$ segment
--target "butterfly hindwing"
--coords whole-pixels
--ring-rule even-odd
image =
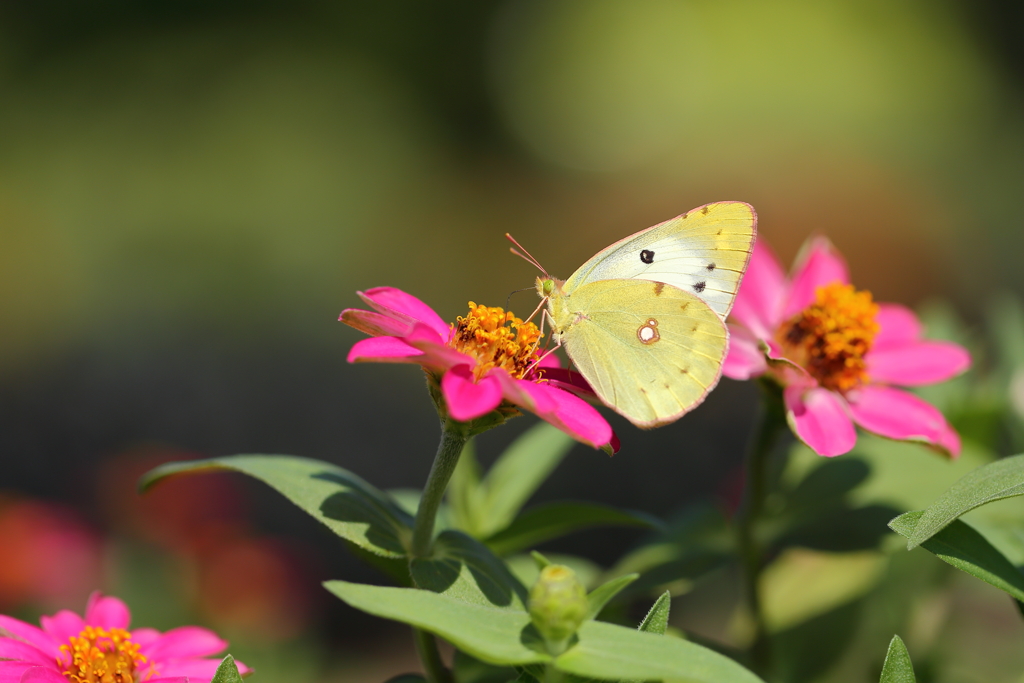
[[[756,231],[756,214],[751,206],[742,202],[719,202],[703,206],[625,238],[598,253],[577,270],[565,283],[564,289],[568,294],[587,284],[602,280],[636,278],[663,282],[693,294],[707,303],[724,321],[732,305],[750,256]]]
[[[643,280],[616,279],[598,281],[582,285],[567,295],[556,295],[550,303],[556,331],[574,364],[591,385],[602,401],[640,427],[653,427],[673,421],[700,403],[718,381],[728,342],[726,328],[716,312],[695,295],[665,283]]]

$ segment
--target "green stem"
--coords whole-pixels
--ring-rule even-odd
[[[417,652],[424,667],[427,679],[431,683],[454,683],[454,678],[441,659],[435,638],[431,633],[418,629],[413,629]]]
[[[778,435],[786,425],[784,409],[777,386],[764,386],[763,402],[749,446],[745,465],[746,473],[743,501],[737,518],[737,538],[741,561],[745,604],[754,626],[754,635],[750,651],[752,669],[763,677],[771,667],[771,651],[759,588],[760,576],[763,567],[762,548],[755,530],[758,519],[763,511],[765,499],[768,492],[768,472],[771,454]]]
[[[447,486],[457,464],[463,448],[468,438],[464,430],[464,425],[447,419],[443,424],[442,438],[428,477],[415,519],[411,544],[410,553],[413,559],[426,557],[430,554],[437,511],[443,498]]]

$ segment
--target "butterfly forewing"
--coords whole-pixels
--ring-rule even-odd
[[[570,294],[584,285],[602,280],[636,278],[663,282],[693,294],[703,300],[724,320],[732,306],[750,256],[756,231],[756,214],[751,206],[742,202],[720,202],[706,205],[625,238],[598,253],[577,270],[565,283],[564,290]]]
[[[557,295],[552,301],[551,309],[556,329],[572,361],[605,403],[640,427],[653,427],[673,421],[700,403],[718,381],[727,345],[726,327],[716,312],[695,295],[661,282],[617,279],[596,281],[579,287],[568,296]]]

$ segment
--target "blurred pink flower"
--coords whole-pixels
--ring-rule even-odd
[[[395,288],[381,287],[357,293],[374,310],[348,309],[342,312],[339,320],[374,337],[357,342],[348,353],[349,362],[415,363],[421,365],[438,384],[449,416],[457,421],[468,422],[501,408],[522,408],[534,413],[579,441],[614,453],[618,448],[618,441],[609,425],[595,408],[567,389],[586,394],[589,388],[579,374],[559,368],[553,354],[539,362],[537,344],[540,334],[535,325],[520,320],[498,308],[479,306],[471,302],[469,314],[451,326],[422,301]]]
[[[3,550],[0,562],[0,608],[10,608],[31,603],[50,607],[85,598],[100,578],[101,550],[99,536],[85,524],[77,513],[60,505],[38,501],[0,498],[0,546]]]
[[[730,318],[730,348],[722,371],[726,376],[742,380],[767,374],[781,385],[788,420],[795,434],[819,455],[834,456],[851,451],[856,441],[855,425],[890,439],[920,441],[956,457],[961,447],[959,436],[934,406],[891,385],[916,386],[947,380],[970,366],[970,356],[963,347],[949,342],[921,339],[921,325],[912,311],[898,304],[874,304],[868,291],[857,291],[850,285],[846,263],[827,239],[818,236],[805,244],[789,279],[764,241],[757,242]]]
[[[153,629],[127,630],[130,620],[129,610],[120,599],[102,596],[97,590],[89,599],[84,618],[65,609],[50,617],[42,617],[40,628],[0,614],[0,682],[59,683],[97,681],[112,681],[162,683],[210,683],[221,660],[204,658],[224,649],[228,644],[209,630],[193,626],[177,628],[162,634]],[[237,663],[241,674],[250,671],[244,664]]]

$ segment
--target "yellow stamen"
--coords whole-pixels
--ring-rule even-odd
[[[67,644],[60,646],[60,651],[64,654],[56,660],[64,676],[74,683],[133,683],[146,680],[157,672],[145,655],[139,653],[140,645],[132,641],[130,633],[123,629],[106,629],[99,627],[88,626],[77,636],[72,636]]]
[[[537,358],[536,352],[541,333],[535,324],[523,321],[500,307],[486,307],[469,301],[469,312],[466,317],[458,316],[450,344],[455,349],[473,357],[478,361],[473,374],[478,379],[495,367],[504,368],[513,378],[522,379],[532,367]]]
[[[852,285],[833,283],[816,289],[816,300],[782,327],[780,341],[788,357],[803,367],[825,388],[844,392],[862,385],[869,379],[864,358],[871,347],[879,326],[876,320],[878,308],[869,291],[856,291]]]

